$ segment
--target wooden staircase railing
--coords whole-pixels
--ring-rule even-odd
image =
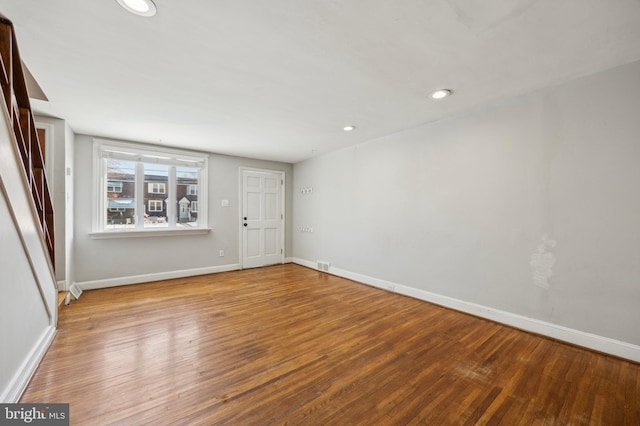
[[[43,155],[43,141],[39,141],[31,108],[25,79],[13,25],[7,18],[0,17],[0,82],[5,104],[7,108],[9,122],[12,126],[16,144],[22,160],[22,167],[27,184],[30,189],[35,209],[51,261],[52,267],[55,267],[54,247],[54,212],[49,187],[45,173]]]

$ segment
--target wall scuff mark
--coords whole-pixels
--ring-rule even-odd
[[[541,243],[537,247],[535,252],[531,255],[530,265],[532,270],[532,276],[534,285],[546,289],[550,288],[549,280],[553,274],[552,268],[556,262],[556,258],[549,250],[557,245],[556,241],[549,238],[548,234],[543,234]]]

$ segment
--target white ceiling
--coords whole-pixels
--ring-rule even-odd
[[[149,19],[129,14],[114,0],[0,0],[0,12],[14,22],[22,57],[51,102],[33,101],[34,110],[66,119],[76,133],[163,144],[234,155],[293,162],[429,122],[491,102],[640,59],[640,0],[178,0],[155,0],[159,13]],[[427,93],[442,87],[454,89],[455,96],[438,102],[430,100]],[[357,130],[346,134],[341,128],[347,124],[357,125]]]

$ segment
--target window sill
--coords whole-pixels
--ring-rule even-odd
[[[165,229],[159,230],[155,229],[151,230],[132,230],[110,231],[102,231],[89,233],[90,238],[95,239],[105,239],[128,238],[159,237],[173,236],[196,235],[209,234],[212,228],[177,229]]]

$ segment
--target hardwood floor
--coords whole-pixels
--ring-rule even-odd
[[[61,311],[58,335],[21,400],[25,402],[69,402],[72,425],[254,425],[258,424],[325,425],[503,424],[508,425],[640,425],[640,365],[581,349],[447,309],[291,264],[264,268],[91,291]]]

